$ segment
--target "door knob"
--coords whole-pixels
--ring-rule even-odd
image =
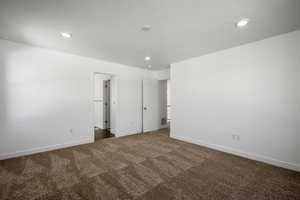
[[[145,108],[144,106],[144,110],[147,110],[146,106]]]

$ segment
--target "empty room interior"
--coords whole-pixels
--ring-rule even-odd
[[[0,0],[0,200],[214,200],[300,200],[300,0],[295,0],[150,0],[41,0]]]

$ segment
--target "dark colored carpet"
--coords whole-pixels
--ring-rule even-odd
[[[60,150],[0,161],[0,199],[26,200],[31,199],[38,200],[83,199],[87,200],[102,199],[142,199],[165,200],[174,199],[215,200],[220,199],[227,200],[258,200],[267,199],[271,200],[300,199],[300,173],[276,167],[242,158],[169,138],[166,131],[101,140],[94,143]]]

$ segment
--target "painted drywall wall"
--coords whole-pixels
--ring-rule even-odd
[[[291,169],[300,170],[300,94],[299,90],[300,80],[300,31],[290,33],[208,55],[172,64],[171,69],[171,81],[172,114],[171,133],[172,137],[226,151]]]
[[[170,75],[170,68],[164,70],[154,71],[152,72],[154,77],[158,80],[170,80],[171,76]]]
[[[139,83],[143,79],[149,79],[153,78],[153,74],[146,70],[97,60],[45,49],[33,47],[4,40],[0,40],[0,153],[0,159],[41,151],[84,143],[92,142],[94,138],[93,131],[93,118],[94,114],[93,97],[93,73],[96,72],[104,73],[113,75],[115,81],[117,86],[116,94],[114,99],[115,105],[113,109],[117,109],[118,115],[114,116],[114,132],[117,136],[141,131],[139,122],[141,115],[141,105],[137,104],[138,99],[134,101],[127,99],[131,97],[141,98],[141,91],[134,86],[135,83]]]

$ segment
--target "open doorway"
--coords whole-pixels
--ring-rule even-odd
[[[112,77],[109,75],[99,73],[95,73],[94,76],[94,130],[94,134],[95,140],[97,140],[112,137],[113,135],[110,130],[111,128],[111,81]]]
[[[171,98],[170,89],[170,80],[161,80],[160,83],[160,95],[161,109],[160,107],[161,128],[168,128],[170,127],[171,119],[171,101],[170,96]]]
[[[167,124],[168,128],[170,127],[171,119],[171,87],[170,89],[171,85],[171,81],[169,80],[167,80]]]

